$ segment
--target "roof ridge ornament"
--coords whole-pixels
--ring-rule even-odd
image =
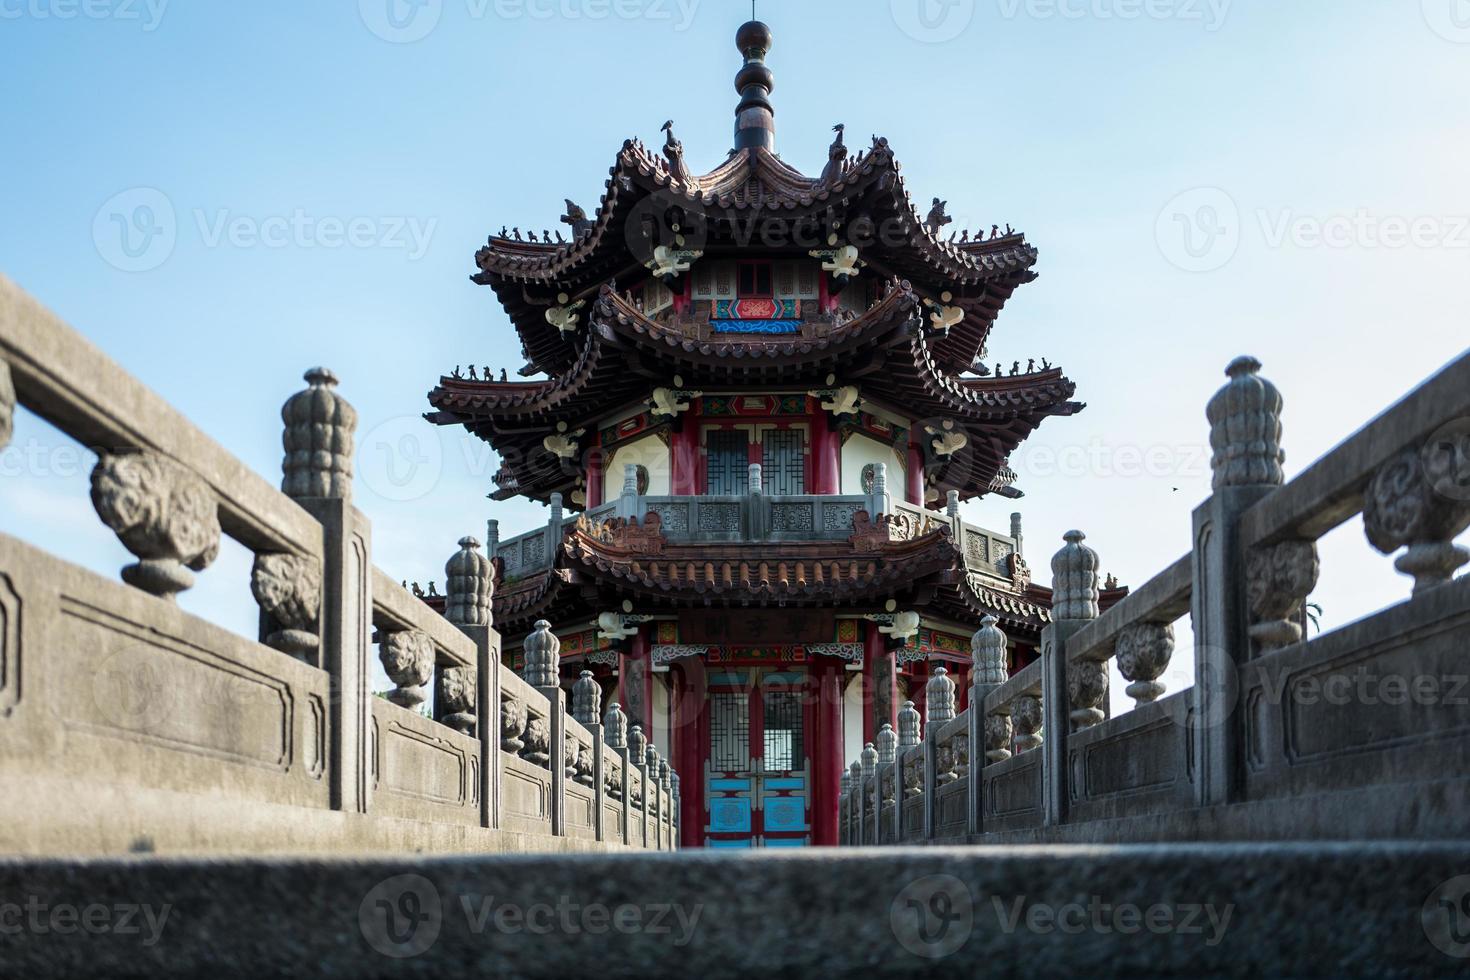
[[[735,78],[735,88],[742,97],[735,111],[736,117],[734,148],[736,152],[760,147],[771,153],[775,152],[775,133],[774,110],[769,98],[774,86],[774,76],[764,61],[771,48],[773,40],[771,29],[762,22],[753,19],[738,30],[735,44],[746,61]]]

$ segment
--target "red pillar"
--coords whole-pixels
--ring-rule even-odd
[[[633,725],[639,725],[651,745],[653,740],[652,711],[652,690],[651,651],[647,636],[648,627],[643,625],[635,636],[629,638],[628,645],[620,657],[620,702],[629,720],[630,732]]]
[[[865,627],[865,642],[863,672],[863,740],[865,744],[873,741],[882,724],[887,723],[897,727],[897,680],[895,652],[886,648],[886,638],[878,631],[877,624],[867,623]]]
[[[699,449],[698,426],[693,419],[686,416],[679,428],[671,433],[671,494],[675,496],[692,496],[699,494],[698,477]]]
[[[698,659],[687,659],[674,664],[670,672],[673,683],[671,714],[673,766],[680,777],[680,799],[681,847],[704,847],[704,795],[705,791],[703,747],[708,744],[707,724],[705,663]]]
[[[600,447],[592,449],[588,454],[585,470],[586,488],[586,508],[590,509],[600,506],[604,499],[605,465],[605,454]]]
[[[920,506],[925,506],[925,494],[923,468],[924,457],[921,444],[918,440],[922,437],[917,424],[910,428],[907,461],[906,486],[906,499],[908,503]]]
[[[845,665],[843,661],[829,657],[817,657],[812,661],[809,671],[811,718],[809,719],[814,736],[812,751],[812,843],[817,846],[835,846],[838,842],[838,817],[844,749],[842,710],[842,696]]]
[[[840,448],[840,436],[830,416],[823,412],[818,412],[812,420],[813,492],[820,495],[835,495],[841,493]]]

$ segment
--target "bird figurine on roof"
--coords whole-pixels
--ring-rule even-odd
[[[586,211],[569,199],[564,199],[566,206],[566,212],[560,219],[562,223],[567,225],[571,228],[573,239],[580,239],[584,233],[591,231],[592,223],[588,218]]]
[[[845,170],[848,154],[844,143],[845,125],[840,123],[833,127],[836,136],[829,150],[829,159],[821,176],[822,183],[829,183],[839,178]]]
[[[663,152],[668,164],[669,173],[672,179],[679,183],[692,186],[692,177],[684,158],[684,149],[681,141],[676,138],[673,132],[673,120],[668,120],[661,129],[667,134]]]
[[[947,203],[936,197],[926,220],[926,225],[931,235],[937,238],[945,226],[952,223],[953,219],[946,214]]]

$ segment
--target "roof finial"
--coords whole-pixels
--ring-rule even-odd
[[[765,64],[765,58],[772,45],[772,34],[770,28],[757,20],[753,19],[738,30],[736,39],[737,47],[746,61],[736,78],[735,85],[742,98],[736,110],[735,147],[736,151],[760,147],[774,153],[775,142],[774,110],[769,98],[774,85],[774,77]]]

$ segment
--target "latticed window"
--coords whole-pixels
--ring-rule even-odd
[[[749,766],[749,706],[745,693],[712,693],[710,697],[710,725],[711,767],[716,772],[742,772]]]
[[[744,430],[709,430],[707,434],[707,480],[706,493],[713,495],[742,495],[748,491],[748,436]]]
[[[791,771],[799,769],[804,765],[804,733],[802,695],[797,692],[768,692],[763,692],[764,724],[764,770],[768,772]]]
[[[763,491],[769,495],[799,495],[805,493],[805,471],[802,433],[797,430],[775,430],[766,432],[763,439]]]

